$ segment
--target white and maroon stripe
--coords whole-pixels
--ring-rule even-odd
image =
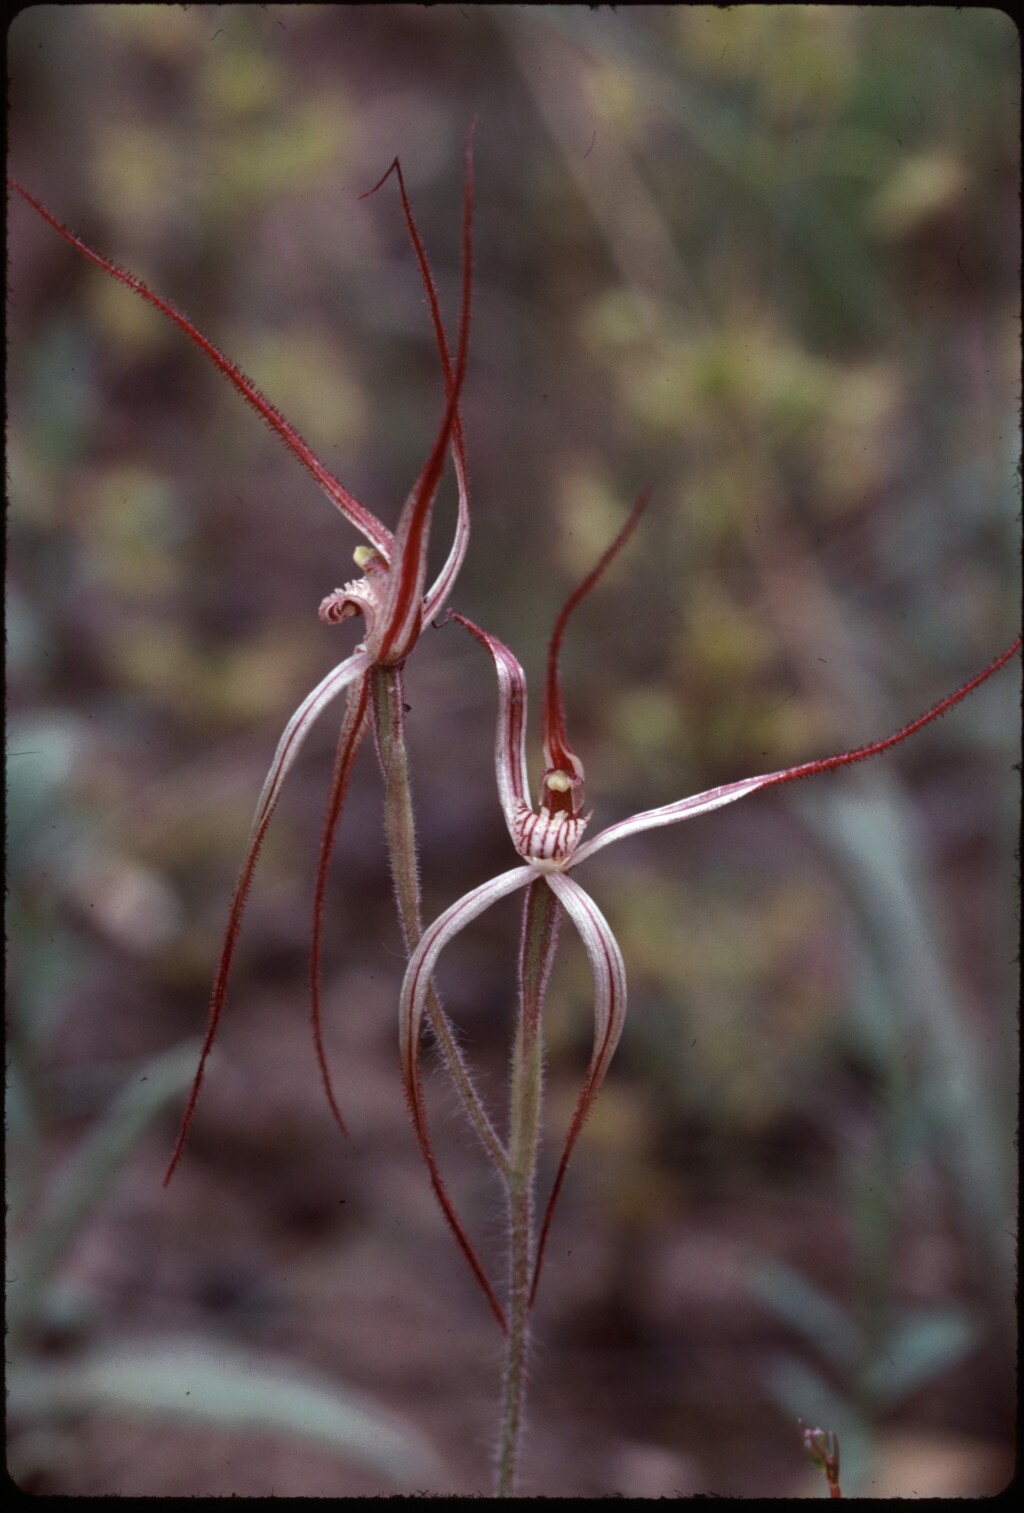
[[[256,807],[249,838],[250,847],[258,834],[260,839],[278,799],[285,779],[312,725],[326,706],[357,678],[366,672],[371,664],[371,657],[365,651],[357,651],[331,671],[305,698],[289,720],[281,737]]]
[[[354,592],[354,585],[348,585],[344,588],[336,590],[322,600],[318,610],[319,619],[327,624],[339,624],[357,613],[365,613],[367,609],[367,596],[363,593]]]
[[[324,598],[319,607],[319,618],[326,624],[339,624],[356,614],[363,614],[365,625],[363,644],[375,659],[377,650],[375,636],[382,614],[383,599],[386,592],[386,569],[380,569],[371,576],[351,582]]]
[[[163,1180],[165,1187],[170,1180],[180,1159],[202,1085],[208,1056],[213,1044],[225,998],[243,915],[263,840],[286,777],[298,754],[311,726],[328,703],[359,678],[364,680],[371,661],[365,652],[357,652],[330,672],[302,702],[285,727],[258,801],[249,834],[242,866],[232,897],[223,946],[214,981],[207,1029],[190,1095],[176,1144]]]
[[[501,641],[458,613],[453,613],[453,618],[460,623],[486,647],[492,657],[497,675],[499,692],[499,709],[496,730],[495,760],[499,797],[512,840],[516,843],[515,825],[520,808],[530,809],[527,801],[528,785],[525,755],[526,708],[526,682],[523,670],[516,657]]]
[[[620,950],[611,928],[593,899],[568,874],[555,872],[549,875],[547,881],[574,922],[590,959],[594,982],[595,1033],[593,1050],[585,1081],[570,1124],[559,1165],[542,1220],[531,1287],[531,1300],[535,1296],[540,1277],[547,1240],[571,1155],[581,1130],[603,1082],[621,1034],[626,1012],[627,992],[625,969]]]
[[[524,803],[517,807],[512,834],[517,850],[526,859],[536,861],[565,862],[576,849],[586,823],[585,817],[551,812],[543,807],[538,814]]]
[[[399,1014],[400,1049],[403,1080],[417,1138],[429,1171],[436,1195],[463,1254],[504,1332],[508,1330],[504,1311],[441,1178],[430,1137],[419,1069],[419,1042],[427,994],[439,953],[462,929],[500,898],[529,884],[535,878],[532,870],[526,866],[513,869],[471,891],[442,914],[424,933],[409,962],[400,995]]]

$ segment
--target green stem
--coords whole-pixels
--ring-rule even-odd
[[[407,954],[415,949],[423,932],[415,828],[404,727],[404,707],[401,669],[396,667],[374,667],[370,673],[375,739],[385,787],[385,832],[397,908]],[[447,1070],[482,1145],[507,1183],[509,1175],[509,1156],[476,1091],[451,1024],[431,984],[427,1000],[429,1019]]]
[[[534,1193],[542,1092],[542,1050],[541,1013],[558,940],[561,911],[557,898],[541,877],[526,890],[519,964],[519,1006],[511,1078],[509,1150],[510,1165],[508,1200],[510,1233],[508,1327],[496,1491],[498,1497],[514,1496],[516,1467],[523,1417],[529,1350],[529,1329],[534,1240]]]

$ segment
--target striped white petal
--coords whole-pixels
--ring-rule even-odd
[[[858,763],[889,750],[946,713],[1014,658],[1021,651],[1022,639],[1018,637],[985,668],[922,714],[892,734],[848,751],[785,768],[770,774],[753,777],[707,791],[701,794],[633,816],[608,828],[578,848],[573,858],[573,866],[603,847],[627,836],[689,818],[719,808],[767,786],[776,786]]]
[[[590,816],[573,816],[564,812],[550,812],[546,807],[537,812],[523,804],[517,807],[513,838],[517,849],[524,859],[542,862],[565,863],[575,849]]]
[[[518,832],[522,822],[522,810],[529,807],[527,793],[528,783],[525,752],[526,716],[526,680],[522,667],[512,652],[496,637],[486,632],[462,615],[455,613],[453,617],[475,636],[491,653],[498,680],[499,708],[496,732],[495,757],[497,782],[499,797],[511,838],[518,851]]]
[[[286,777],[293,764],[312,725],[323,709],[347,687],[366,675],[373,661],[367,651],[358,651],[334,669],[306,696],[285,727],[257,804],[247,842],[242,866],[232,896],[221,954],[215,975],[206,1032],[195,1077],[174,1150],[163,1180],[165,1185],[169,1182],[180,1160],[203,1080],[208,1057],[214,1041],[225,999],[244,911],[263,840]]]
[[[250,842],[264,830],[279,797],[286,776],[294,762],[314,722],[329,704],[373,664],[369,652],[358,650],[335,668],[309,693],[290,718],[281,737],[256,807],[250,833]]]
[[[751,778],[727,785],[654,809],[646,811],[614,824],[579,846],[572,860],[573,867],[604,847],[628,836],[650,829],[675,823],[732,803],[765,786],[782,780],[786,773],[776,773]]]
[[[443,608],[461,569],[468,546],[470,527],[470,513],[468,487],[461,438],[461,429],[453,428],[453,450],[459,495],[458,512],[454,541],[445,563],[424,601],[423,612],[424,623],[429,623]]]
[[[537,877],[535,871],[527,866],[519,866],[471,890],[448,909],[425,930],[409,962],[400,996],[400,1039],[403,1071],[411,1098],[418,1098],[416,1068],[418,1047],[426,998],[438,957],[446,945],[470,923],[499,899],[518,890]]]
[[[436,1196],[461,1250],[503,1331],[508,1330],[505,1313],[443,1182],[429,1134],[419,1069],[419,1047],[425,1003],[438,957],[445,946],[463,929],[497,900],[522,888],[535,879],[537,873],[523,865],[485,883],[460,899],[427,928],[410,960],[400,994],[399,1019],[401,1062],[406,1094],[416,1133]]]
[[[570,1158],[580,1132],[603,1082],[621,1035],[626,1010],[627,990],[624,964],[619,946],[607,921],[594,901],[571,877],[559,872],[549,872],[546,880],[575,924],[590,961],[593,975],[595,1028],[593,1051],[581,1094],[568,1131],[560,1163],[545,1212],[539,1238],[532,1287],[534,1294],[538,1283],[547,1239]]]

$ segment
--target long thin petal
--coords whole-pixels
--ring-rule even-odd
[[[624,524],[593,569],[569,596],[557,617],[549,645],[546,682],[542,716],[542,737],[547,767],[561,770],[575,777],[581,774],[580,764],[569,744],[559,672],[559,656],[567,624],[574,610],[593,588],[631,536],[650,498],[651,488],[646,486],[638,496]]]
[[[560,1163],[546,1208],[539,1238],[531,1291],[531,1304],[537,1290],[548,1236],[572,1151],[604,1079],[621,1035],[626,1010],[627,994],[625,971],[620,949],[611,928],[592,898],[571,878],[563,873],[546,873],[546,880],[574,922],[589,957],[593,973],[595,1029],[593,1051],[583,1087],[568,1132]]]
[[[619,840],[642,831],[674,823],[734,802],[778,779],[779,774],[754,777],[716,788],[680,801],[638,814],[612,825],[578,847],[572,860],[573,868],[602,848]]]
[[[579,847],[573,858],[574,867],[602,848],[627,836],[689,818],[731,803],[757,790],[817,775],[873,757],[900,743],[939,717],[966,697],[1013,658],[1022,648],[1019,636],[1004,652],[978,674],[923,714],[892,735],[847,752],[805,763],[769,774],[741,780],[659,808],[643,812],[609,827]]]
[[[528,804],[528,781],[525,752],[526,720],[526,680],[521,664],[505,644],[460,614],[453,612],[452,616],[483,644],[492,657],[497,675],[499,692],[499,708],[496,732],[495,760],[499,797],[513,844],[517,842],[516,822],[523,806]]]
[[[425,599],[423,612],[425,621],[432,619],[444,605],[461,568],[468,544],[470,522],[469,495],[461,420],[457,411],[452,428],[452,452],[458,484],[459,504],[455,538],[448,558]],[[400,160],[397,156],[374,188],[358,198],[364,199],[375,193],[394,172],[397,179],[405,219],[418,261],[429,304],[446,385],[446,395],[450,396],[454,387],[454,377],[440,311],[440,303],[433,277],[407,192]],[[472,202],[472,176],[466,175],[465,198]],[[463,245],[464,266],[471,266],[470,251]],[[471,125],[467,146],[474,129]]]
[[[315,887],[310,955],[310,995],[312,1030],[317,1059],[326,1096],[333,1115],[342,1133],[347,1135],[347,1129],[334,1092],[322,1031],[320,979],[324,903],[328,871],[333,844],[356,755],[369,726],[369,676],[365,675],[351,687],[338,745],[321,846]]]
[[[319,484],[331,501],[385,558],[390,557],[392,535],[373,514],[357,501],[318,459],[306,442],[245,374],[196,328],[190,320],[169,302],[148,288],[142,281],[95,252],[58,220],[20,184],[9,178],[7,183],[69,243],[95,264],[149,303],[174,322],[229,380],[243,397],[278,435]]]
[[[199,1095],[207,1061],[216,1033],[225,998],[239,932],[260,849],[285,779],[314,721],[327,705],[367,670],[371,660],[365,652],[357,652],[332,670],[302,702],[285,727],[257,804],[248,839],[242,868],[233,893],[222,951],[213,986],[207,1029],[196,1074],[175,1147],[163,1180],[165,1187],[172,1177],[180,1159]]]
[[[428,991],[440,952],[466,926],[499,899],[527,885],[537,875],[533,869],[523,866],[514,869],[476,888],[459,900],[427,928],[410,960],[401,991],[399,1016],[402,1071],[406,1094],[418,1140],[440,1205],[462,1251],[503,1331],[507,1330],[505,1314],[441,1178],[429,1133],[419,1068],[419,1050],[424,1010]]]
[[[395,899],[407,955],[412,952],[422,936],[422,907],[416,853],[415,825],[408,779],[408,756],[404,734],[405,716],[402,670],[395,667],[377,668],[369,675],[374,735],[385,791],[385,826]],[[427,1010],[436,1043],[469,1120],[494,1164],[504,1176],[509,1172],[508,1155],[477,1092],[456,1035],[433,986],[427,992]]]
[[[384,662],[400,662],[414,645],[422,626],[427,547],[432,509],[444,463],[444,459],[458,420],[458,404],[466,371],[472,295],[472,150],[470,133],[465,152],[467,190],[464,201],[462,244],[463,260],[459,336],[455,374],[449,385],[446,370],[446,404],[443,419],[426,463],[404,507],[396,529],[379,657]]]
[[[459,498],[455,535],[449,554],[437,578],[424,599],[422,619],[425,623],[433,620],[445,605],[461,569],[468,549],[470,526],[470,509],[468,488],[464,464],[456,459],[456,469]]]

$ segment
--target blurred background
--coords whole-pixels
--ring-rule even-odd
[[[37,6],[10,31],[9,171],[91,244],[175,302],[259,384],[357,497],[393,525],[443,407],[430,323],[393,187],[356,203],[399,152],[449,320],[457,307],[463,135],[477,115],[475,312],[464,412],[475,521],[455,603],[514,647],[538,695],[551,620],[647,482],[654,494],[640,531],[570,629],[563,662],[570,729],[586,765],[593,827],[717,784],[863,743],[899,727],[982,667],[1017,633],[1019,608],[1019,35],[1000,11],[837,7],[631,7]],[[305,1495],[489,1490],[500,1354],[492,1321],[436,1210],[402,1103],[395,1028],[403,949],[391,907],[373,751],[362,753],[337,844],[325,972],[330,1052],[351,1138],[337,1135],[319,1087],[308,1027],[306,972],[311,889],[337,725],[329,714],[310,738],[264,847],[218,1047],[179,1175],[162,1191],[251,810],[285,718],[356,637],[317,622],[319,599],[350,576],[355,534],[281,445],[177,329],[74,252],[16,196],[8,201],[8,892],[11,1468],[22,1487],[41,1493]],[[569,1172],[539,1300],[524,1492],[571,1495],[824,1495],[800,1451],[797,1417],[840,1432],[848,1493],[981,1495],[1005,1486],[1013,1466],[1019,672],[1017,664],[885,760],[622,843],[579,871],[621,939],[632,995],[623,1042]],[[426,634],[406,675],[427,918],[513,860],[493,787],[494,675],[456,626]],[[469,930],[445,958],[439,984],[494,1108],[500,1112],[514,998],[517,907],[511,900]],[[545,1175],[550,1180],[589,1052],[589,969],[567,930],[549,1002]],[[431,1088],[440,1160],[491,1269],[500,1269],[503,1223],[497,1185],[441,1088]],[[450,469],[433,531],[439,566],[455,519]]]

